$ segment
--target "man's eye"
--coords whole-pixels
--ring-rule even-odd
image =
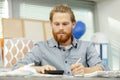
[[[63,23],[63,25],[68,25],[68,23]]]
[[[57,26],[60,24],[58,23],[53,24]]]

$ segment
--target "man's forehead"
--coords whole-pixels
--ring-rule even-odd
[[[71,20],[71,18],[69,14],[65,14],[61,13],[60,14],[58,13],[56,14],[54,14],[53,18],[53,22],[60,22],[58,21],[65,22],[70,22]]]
[[[53,18],[56,17],[62,17],[63,16],[70,17],[70,14],[69,13],[65,13],[57,12],[58,13],[54,13]]]

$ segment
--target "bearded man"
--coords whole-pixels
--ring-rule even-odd
[[[21,60],[16,63],[13,68],[14,69],[16,69],[24,66],[30,63],[35,63],[35,65],[31,67],[33,68],[38,72],[44,74],[46,70],[64,70],[64,74],[71,75],[75,75],[89,73],[93,72],[98,71],[108,70],[108,68],[105,64],[100,58],[94,46],[91,42],[84,41],[75,39],[73,35],[72,36],[72,31],[74,27],[76,22],[74,14],[70,7],[66,6],[68,5],[61,4],[56,6],[51,10],[50,17],[50,23],[52,30],[53,36],[54,37],[49,40],[45,41],[41,41],[38,43],[36,43],[32,50]],[[80,61],[76,63],[77,59],[78,60],[81,59]]]

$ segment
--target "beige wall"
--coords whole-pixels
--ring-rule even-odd
[[[51,28],[48,21],[44,21],[29,19],[21,19],[7,18],[9,19],[3,18],[2,21],[3,33],[3,37],[6,38],[6,37],[9,38],[16,38],[20,37],[18,38],[22,37],[30,39],[32,39],[36,42],[50,39],[52,36]]]

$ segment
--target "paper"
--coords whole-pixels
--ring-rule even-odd
[[[108,77],[106,78],[113,77],[119,77],[120,79],[120,71],[97,71],[95,72],[82,75],[85,77]],[[78,74],[77,76],[79,76]],[[80,74],[80,76],[81,76],[81,75]]]
[[[4,72],[0,72],[0,76],[26,76],[31,75],[37,73],[35,69],[27,65],[25,66],[20,68],[12,71]]]
[[[0,72],[0,76],[14,76],[14,77],[18,76],[18,77],[20,76],[25,77],[29,77],[27,76],[32,77],[71,77],[71,76],[67,75],[58,75],[44,74],[37,73],[35,69],[31,67],[23,67],[18,69],[17,69],[13,71],[4,72]],[[72,76],[72,77],[104,77],[111,78],[111,77],[115,78],[117,78],[115,77],[120,78],[120,71],[97,71],[92,73],[81,75],[76,75]]]
[[[63,75],[58,75],[44,74],[39,73],[33,68],[29,66],[31,65],[27,65],[25,66],[20,68],[13,71],[3,72],[1,70],[0,75],[1,76],[8,76],[21,77],[21,76],[24,77],[63,77]]]

